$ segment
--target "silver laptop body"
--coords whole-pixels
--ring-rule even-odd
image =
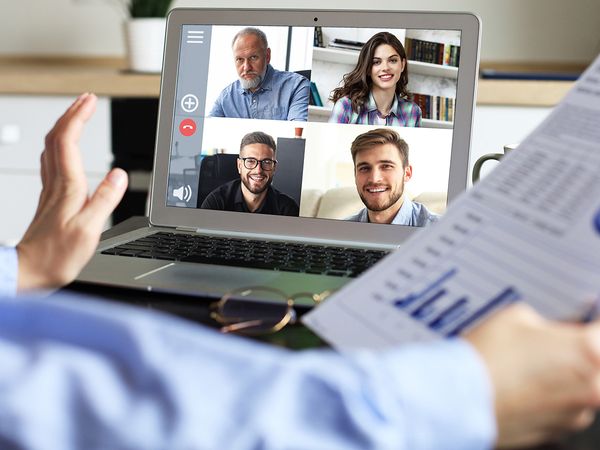
[[[476,16],[465,13],[318,10],[186,9],[171,10],[167,23],[156,145],[148,225],[102,241],[96,254],[78,277],[78,281],[133,288],[217,297],[234,288],[260,285],[276,287],[290,294],[299,291],[319,292],[340,287],[351,278],[318,274],[194,263],[102,254],[106,249],[159,232],[165,232],[384,250],[393,250],[420,228],[410,226],[361,223],[343,220],[350,214],[338,211],[353,188],[353,167],[348,144],[358,135],[377,126],[326,123],[331,112],[330,92],[353,67],[360,45],[376,32],[387,31],[396,34],[410,53],[408,70],[410,91],[421,95],[423,118],[420,128],[394,127],[410,145],[410,161],[414,165],[416,201],[434,192],[446,204],[466,188],[479,52],[480,24]],[[303,157],[296,166],[288,165],[286,177],[280,175],[280,182],[298,179],[300,217],[198,209],[203,164],[221,154],[238,154],[240,138],[253,129],[263,131],[275,137],[280,148],[302,144]],[[231,50],[233,35],[243,27],[256,27],[266,32],[271,50],[271,66],[280,71],[309,73],[312,92],[307,121],[289,121],[209,116],[212,106],[221,92],[237,79]]]

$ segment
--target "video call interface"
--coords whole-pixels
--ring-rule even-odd
[[[386,29],[362,28],[183,25],[182,29],[169,169],[167,206],[177,207],[412,226],[427,226],[443,214],[446,206],[460,50],[460,31],[451,30]]]

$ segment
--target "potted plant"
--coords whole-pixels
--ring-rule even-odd
[[[165,37],[166,15],[173,0],[119,0],[121,5],[126,11],[128,18],[125,23],[125,36],[128,64],[130,70],[138,72],[157,73],[161,71]]]

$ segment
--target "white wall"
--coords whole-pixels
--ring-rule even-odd
[[[371,0],[368,4],[372,9],[442,10],[471,11],[480,15],[483,23],[482,61],[548,61],[581,62],[590,61],[600,50],[600,3],[596,0],[422,0],[418,2],[402,0],[391,3],[386,0]],[[84,55],[124,55],[121,24],[124,16],[116,5],[120,0],[23,0],[13,1],[3,0],[0,24],[0,54],[61,54]],[[173,6],[250,7],[295,8],[339,8],[341,2],[333,0],[255,0],[250,3],[246,0],[176,0]],[[342,5],[347,8],[365,9],[365,0],[346,0]]]

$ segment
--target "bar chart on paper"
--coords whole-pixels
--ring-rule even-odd
[[[331,342],[344,342],[337,347],[377,347],[381,345],[459,335],[496,310],[517,301],[526,301],[547,317],[577,320],[585,314],[590,294],[597,292],[597,265],[579,252],[559,247],[549,247],[540,242],[539,233],[521,228],[516,233],[517,222],[499,221],[494,212],[478,205],[477,214],[474,207],[461,209],[445,218],[446,226],[430,230],[427,240],[413,240],[400,251],[387,257],[379,266],[366,273],[367,283],[357,283],[341,290],[338,296],[342,300],[331,307],[326,303],[319,308],[319,314],[309,318],[308,324]],[[340,323],[352,323],[351,329],[331,327],[329,321]],[[577,265],[578,271],[563,270]],[[579,303],[565,299],[580,299]],[[475,196],[471,201],[480,202]],[[364,310],[368,304],[368,315]]]
[[[397,298],[392,301],[393,306],[408,313],[412,318],[421,322],[430,329],[443,335],[450,336],[458,335],[488,312],[503,305],[511,303],[519,299],[519,295],[516,289],[510,286],[504,289],[492,298],[486,301],[479,308],[469,311],[470,297],[463,294],[453,295],[452,290],[445,283],[458,273],[458,269],[454,268],[445,273],[439,278],[418,292],[411,293],[403,297]]]
[[[327,303],[320,308],[319,314],[309,318],[307,323],[332,342],[344,342],[339,347],[377,347],[382,345],[458,335],[498,309],[517,301],[527,301],[546,317],[577,320],[583,317],[598,291],[598,246],[590,245],[590,232],[573,231],[574,223],[567,217],[553,217],[563,212],[546,209],[534,211],[498,195],[498,186],[503,180],[491,180],[486,188],[461,200],[463,204],[449,212],[444,219],[444,226],[437,226],[428,231],[427,239],[414,239],[399,251],[389,256],[365,275],[369,282],[353,283],[337,295],[344,299],[331,308]],[[352,332],[327,324],[335,319],[341,323],[353,323]],[[587,244],[583,250],[575,243],[582,238]],[[512,177],[509,166],[502,177]],[[594,229],[596,239],[600,245],[600,233]],[[550,171],[553,163],[546,161]],[[600,221],[595,213],[593,221]]]

